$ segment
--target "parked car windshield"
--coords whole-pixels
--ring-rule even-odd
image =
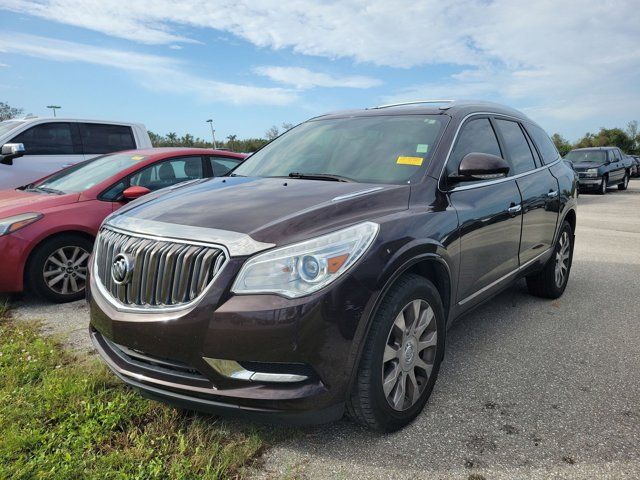
[[[566,155],[565,159],[570,161],[574,163],[594,163],[601,164],[605,162],[606,158],[606,152],[601,150],[590,150],[585,151],[571,151]]]
[[[118,154],[104,155],[88,161],[78,164],[53,175],[33,186],[35,189],[51,190],[66,193],[73,193],[83,191],[108,179],[114,175],[136,164],[147,157],[134,153],[120,153]]]
[[[25,123],[24,121],[8,120],[0,122],[0,136],[1,136],[20,126]]]
[[[415,174],[428,164],[447,117],[435,115],[403,115],[393,116],[377,115],[379,116],[341,118],[313,120],[302,124],[287,132],[250,157],[231,174],[241,176],[276,177],[301,176],[319,174],[361,182],[397,184],[406,182]]]

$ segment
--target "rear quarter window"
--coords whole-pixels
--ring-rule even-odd
[[[85,123],[79,124],[81,138],[83,146],[83,150],[85,154],[99,154],[108,153],[125,150],[135,149],[136,147],[131,128],[127,126],[103,124]]]
[[[544,130],[535,125],[527,124],[526,128],[536,145],[542,158],[544,163],[547,164],[551,163],[558,159],[560,155],[555,146]]]

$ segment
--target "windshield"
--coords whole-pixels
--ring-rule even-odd
[[[574,163],[594,163],[601,164],[605,162],[606,158],[606,152],[601,150],[587,150],[583,151],[572,151],[567,154],[565,158],[566,159]]]
[[[396,184],[405,182],[427,165],[447,117],[436,115],[413,115],[391,116],[378,116],[312,120],[297,126],[258,151],[233,171],[233,175],[268,177],[308,176],[319,174],[360,182]]]
[[[91,160],[79,164],[53,175],[39,183],[35,184],[35,188],[48,189],[65,193],[73,193],[83,191],[108,179],[119,172],[128,168],[147,158],[143,155],[132,153],[127,154],[114,154],[101,156]]]
[[[4,121],[0,122],[0,136],[1,136],[22,125],[26,122],[22,121],[12,120],[6,120],[8,121]]]

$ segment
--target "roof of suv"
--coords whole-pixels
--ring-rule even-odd
[[[602,146],[600,147],[586,147],[574,149],[571,151],[581,151],[596,150],[594,151],[601,150],[610,150],[618,148],[614,146]]]
[[[451,116],[465,116],[472,113],[491,113],[507,115],[524,120],[531,121],[528,117],[521,112],[513,108],[496,103],[476,100],[418,100],[420,101],[407,102],[383,105],[361,109],[357,109],[333,112],[313,118],[315,119],[324,118],[336,118],[357,116],[429,114],[434,115],[447,114]]]

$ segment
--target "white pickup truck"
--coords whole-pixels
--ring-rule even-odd
[[[117,151],[153,147],[144,124],[137,123],[61,118],[50,118],[30,117],[32,118],[13,119],[0,122],[0,146],[3,154],[11,152],[15,154],[0,157],[0,189],[13,188],[27,184],[78,162],[92,158],[98,155]],[[19,143],[25,147],[23,153]]]

